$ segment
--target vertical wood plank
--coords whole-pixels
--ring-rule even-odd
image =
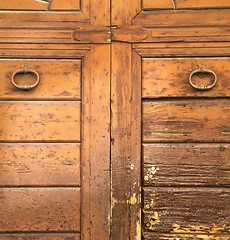
[[[109,239],[110,229],[110,73],[110,45],[97,44],[91,46],[91,53],[84,58],[83,65],[83,103],[82,107],[83,117],[82,144],[82,195],[82,223],[81,221],[82,240],[99,239]]]
[[[131,24],[132,19],[141,11],[141,0],[111,0],[111,24],[114,25],[120,25]]]
[[[141,146],[140,131],[141,101],[140,94],[141,89],[139,80],[140,70],[137,66],[140,60],[135,52],[132,56],[131,44],[123,43],[112,43],[112,65],[111,88],[111,145],[111,163],[112,185],[112,191],[111,195],[112,199],[112,222],[111,233],[112,239],[140,239],[140,193],[140,148]],[[133,70],[133,77],[130,71]],[[133,60],[133,68],[131,69]]]
[[[90,0],[91,10],[90,15],[91,25],[96,26],[110,26],[110,0]]]
[[[141,238],[141,108],[142,110],[141,101],[141,57],[135,52],[137,51],[132,50],[132,56],[131,70],[132,74],[131,79],[131,86],[132,92],[130,104],[131,104],[131,122],[132,120],[131,127],[131,169],[131,199],[130,203],[131,211],[131,238],[129,239],[140,240]]]

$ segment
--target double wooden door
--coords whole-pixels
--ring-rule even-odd
[[[230,44],[229,35],[230,5],[229,1],[201,0],[163,0],[159,1],[139,0],[108,1],[104,0],[20,0],[11,1],[1,0],[0,5],[0,79],[1,83],[0,96],[0,239],[57,239],[96,240],[102,239],[123,240],[157,239],[229,239],[230,215],[230,163],[230,120],[230,95],[229,68]]]

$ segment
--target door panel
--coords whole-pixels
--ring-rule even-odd
[[[192,186],[217,186],[230,187],[230,177],[229,172],[230,166],[229,159],[230,151],[229,144],[214,144],[206,143],[208,144],[193,143],[195,144],[187,143],[162,144],[156,143],[158,144],[143,144],[142,148],[143,158],[143,186]]]
[[[142,120],[143,126],[142,125],[143,135],[143,142],[216,142],[226,142],[230,141],[230,126],[229,121],[230,105],[230,101],[202,100],[192,100],[170,101],[144,102],[142,106],[143,114]]]
[[[47,10],[45,11],[52,10],[69,10],[73,11],[76,10],[80,10],[80,0],[63,0],[65,1],[56,0],[50,1],[52,0],[45,0],[41,1],[29,0],[19,1],[21,0],[15,0],[12,2],[11,2],[3,0],[0,3],[0,9],[3,10],[38,10],[36,11],[43,10]]]
[[[24,59],[17,59],[6,60],[2,59],[0,62],[0,66],[2,70],[0,74],[1,82],[2,87],[0,91],[0,98],[3,99],[21,100],[19,99],[28,100],[73,100],[81,100],[81,60],[73,60],[63,59],[59,60],[51,59],[41,59],[37,60],[33,59],[28,60]],[[34,88],[29,91],[22,91],[16,88],[9,79],[12,79],[14,75],[15,82],[20,85],[26,85],[34,83],[36,77],[31,74],[22,71],[29,71],[31,70],[36,71],[39,76],[40,83]]]
[[[0,104],[0,113],[2,117],[0,121],[1,129],[1,134],[0,141],[21,141],[25,142],[32,141],[73,141],[80,142],[80,102],[46,102],[48,101],[42,102],[36,101],[30,102],[20,101],[16,102],[12,101],[11,102],[5,101]],[[64,116],[63,111],[65,114]]]
[[[145,187],[143,190],[144,206],[144,224],[147,230],[162,232],[175,232],[186,233],[190,232],[203,233],[209,232],[210,233],[214,233],[218,232],[223,233],[229,232],[229,225],[225,225],[230,221],[230,211],[227,203],[230,201],[230,193],[229,189],[197,188],[149,188]]]
[[[0,146],[0,155],[1,163],[0,174],[1,178],[0,185],[5,186],[55,186],[59,185],[64,186],[80,186],[80,144],[72,143],[63,144],[61,143],[41,143],[37,144],[33,143],[2,143]]]
[[[159,0],[152,2],[154,1],[148,0],[142,0],[142,8],[143,10],[160,9],[194,9],[221,8],[230,8],[230,4],[228,0],[210,0],[212,1],[204,0]]]
[[[34,232],[38,231],[42,232],[59,231],[80,231],[80,188],[51,188],[33,189],[35,188],[23,189],[20,188],[16,189],[0,189],[1,203],[1,211],[0,232],[15,232]]]
[[[230,97],[230,88],[228,79],[229,73],[228,67],[229,63],[229,59],[225,58],[171,58],[166,59],[156,58],[144,58],[142,61],[142,97],[145,98],[172,97]],[[216,74],[217,80],[216,86],[208,91],[198,91],[189,83],[189,79],[193,71],[197,71],[197,75],[193,75],[192,80],[198,86],[208,86],[213,83],[215,77],[214,74]],[[202,72],[202,70],[211,70],[215,73]]]
[[[0,230],[0,239],[97,239],[97,235],[105,239],[109,239],[110,213],[110,100],[110,81],[109,77],[110,67],[110,46],[105,44],[89,45],[49,45],[25,44],[21,46],[14,45],[17,51],[9,46],[0,50],[1,55],[7,54],[8,58],[1,61],[3,71],[1,75],[3,83],[2,98],[0,102],[1,115],[0,150],[1,167],[0,174],[0,203],[1,207]],[[20,69],[22,65],[29,66],[39,73],[40,83],[34,88],[25,90],[16,88],[12,83],[12,75],[14,71]],[[20,85],[26,85],[31,81],[31,75],[27,76],[25,70],[20,78],[15,80]],[[30,57],[25,59],[25,54]]]

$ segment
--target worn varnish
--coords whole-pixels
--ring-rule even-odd
[[[230,128],[229,119],[230,107],[229,100],[222,100],[218,101],[214,100],[181,100],[181,101],[143,102],[143,119],[142,117],[143,124],[143,142],[213,142],[217,141],[222,142],[228,142],[230,139]]]
[[[183,233],[227,233],[230,229],[230,208],[229,210],[230,193],[229,189],[215,188],[144,188],[144,220],[145,228],[152,231]]]
[[[210,8],[230,8],[230,4],[228,0],[209,0],[211,1],[205,0],[159,0],[154,1],[150,0],[142,0],[142,9],[146,10],[155,9],[199,9],[205,8],[203,9]]]
[[[145,57],[142,61],[142,97],[145,98],[170,97],[230,97],[230,87],[228,77],[230,73],[228,69],[229,60],[226,58],[178,58],[164,59],[154,58],[150,59]],[[192,87],[189,83],[189,77],[192,72],[193,71],[200,68],[207,69],[214,71],[217,76],[217,84],[213,88],[208,91],[198,91]],[[197,78],[197,84],[201,85],[202,84],[206,85],[211,84],[213,80],[209,75],[205,76],[204,74]]]
[[[1,207],[0,212],[1,216],[0,223],[0,232],[8,231],[6,232],[15,231],[25,232],[27,231],[31,232],[38,231],[46,232],[53,231],[69,231],[80,232],[80,189],[76,188],[31,188],[27,189],[23,188],[18,188],[10,189],[4,188],[0,190],[0,201]]]
[[[61,0],[63,1],[57,0],[43,0],[39,1],[33,0],[22,0],[24,1],[19,0],[15,0],[12,2],[10,2],[6,0],[2,0],[0,4],[0,9],[3,10],[33,10],[42,11],[47,10],[45,11],[52,10],[69,10],[73,11],[74,10],[80,10],[80,0]]]
[[[230,174],[229,176],[230,167],[229,159],[230,153],[230,144],[144,144],[142,149],[143,157],[143,180],[145,186],[218,186],[230,187]]]
[[[174,234],[160,233],[146,232],[143,234],[145,240],[175,240],[179,239],[188,240],[229,240],[230,236],[229,234],[222,234],[224,233],[218,234],[197,234]]]
[[[16,240],[14,239],[21,240],[33,240],[37,239],[40,240],[80,240],[80,234],[78,233],[70,233],[58,234],[52,233],[50,234],[38,233],[36,234],[0,234],[0,239],[3,240]]]
[[[80,102],[35,102],[26,102],[21,101],[15,102],[11,101],[11,102],[6,101],[0,103],[0,109],[1,116],[0,125],[1,133],[0,140],[3,141],[62,141],[80,141]]]
[[[1,178],[0,185],[3,186],[56,186],[58,185],[63,186],[80,186],[80,145],[78,144],[41,144],[11,144],[2,143],[0,146],[0,155],[1,163],[0,174]]]

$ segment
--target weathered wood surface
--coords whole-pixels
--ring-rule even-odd
[[[1,60],[0,63],[1,71],[0,76],[1,80],[0,99],[18,99],[43,100],[43,99],[47,100],[52,99],[63,100],[68,99],[75,100],[79,100],[81,96],[81,60],[25,60]],[[30,68],[34,70],[39,74],[40,80],[39,84],[35,88],[28,91],[24,91],[15,87],[11,81],[13,73],[17,70],[25,68],[25,67]],[[21,74],[19,84],[23,84],[25,85],[30,82],[30,78],[28,76]]]
[[[154,1],[150,0],[142,0],[142,8],[143,10],[158,9],[198,9],[217,8],[230,8],[230,4],[228,0],[158,0]]]
[[[65,231],[73,231],[80,232],[80,189],[76,188],[37,188],[39,189],[31,188],[27,189],[23,188],[16,189],[8,189],[4,188],[0,190],[0,203],[1,207],[0,212],[1,217],[0,220],[0,231],[3,232],[17,231],[15,232],[37,231],[41,232],[58,231],[58,232]]]
[[[144,188],[143,205],[144,203],[144,224],[146,229],[159,232],[182,233],[229,233],[230,229],[230,211],[229,207],[230,197],[230,190],[226,188],[156,188]]]
[[[164,59],[154,58],[150,59],[145,57],[142,61],[142,97],[145,98],[170,97],[230,97],[230,84],[228,78],[230,72],[228,68],[229,63],[229,59],[225,58],[186,58]],[[189,77],[191,72],[201,67],[214,71],[217,76],[217,84],[212,89],[204,91],[199,91],[192,87],[189,82]],[[210,84],[212,79],[206,78],[202,75],[197,84]]]
[[[92,44],[90,53],[85,56],[83,60],[82,73],[83,71],[82,112],[82,125],[81,158],[81,174],[82,178],[81,185],[81,240],[105,239],[109,239],[110,231],[110,193],[110,122],[110,46],[107,44]]]
[[[73,37],[76,42],[83,43],[110,43],[111,41],[111,31],[109,27],[97,27],[93,26],[95,27],[77,27],[73,34]]]
[[[122,1],[112,0],[111,3],[111,24],[112,26],[121,25],[130,25],[132,20],[141,10],[141,0],[126,0]]]
[[[68,10],[73,11],[80,10],[80,0],[54,0],[52,1],[50,0],[51,3],[49,5],[49,10],[56,10],[54,11],[61,10]]]
[[[34,234],[0,234],[0,239],[3,240],[40,240],[80,240],[80,234],[78,233],[38,233]]]
[[[142,0],[142,8],[143,10],[158,9],[175,9],[175,4],[174,0],[158,0],[154,1],[150,0]]]
[[[0,186],[80,186],[80,144],[33,144],[0,144],[0,160],[1,158],[0,167]]]
[[[0,9],[3,10],[31,10],[42,11],[47,10],[45,11],[52,10],[69,10],[73,11],[76,10],[80,10],[80,0],[42,0],[38,1],[34,0],[15,0],[13,1],[1,0],[0,5]]]
[[[230,144],[144,144],[142,149],[143,151],[143,178],[145,186],[221,186],[230,187],[230,164],[229,160],[230,154]]]
[[[228,142],[230,139],[230,104],[229,100],[181,100],[179,101],[165,101],[143,102],[143,114],[142,118],[143,122],[143,142]]]
[[[0,141],[71,141],[80,141],[80,102],[70,102],[72,101],[64,102],[36,102],[10,101],[5,101],[0,103],[0,113],[1,117],[0,122]]]
[[[115,240],[120,239],[120,240],[133,239],[140,239],[141,229],[140,202],[140,183],[141,185],[140,177],[141,137],[141,80],[141,58],[136,53],[131,51],[131,45],[126,43],[114,43],[112,46],[112,58],[111,97],[112,99],[111,106],[111,164],[112,194],[111,198],[112,213],[111,238]]]
[[[214,235],[206,234],[174,234],[160,233],[146,232],[143,234],[145,240],[228,240],[230,239],[230,235],[228,234],[212,234]]]
[[[133,19],[132,24],[135,25],[143,26],[148,28],[152,26],[153,28],[160,27],[171,27],[172,29],[182,27],[183,32],[187,30],[191,31],[193,27],[202,27],[207,26],[207,28],[211,27],[215,27],[219,26],[219,29],[224,26],[228,26],[230,21],[230,14],[229,16],[230,11],[225,9],[226,10],[221,10],[213,10],[209,11],[205,10],[193,11],[143,11],[140,13]],[[152,1],[153,4],[156,1]]]

